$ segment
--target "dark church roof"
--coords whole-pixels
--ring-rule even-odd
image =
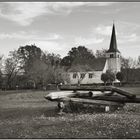
[[[75,72],[80,71],[84,72],[91,71],[103,71],[105,65],[106,59],[107,58],[96,58],[92,60],[90,60],[90,63],[89,61],[87,65],[86,62],[83,66],[83,64],[79,65],[81,64],[77,65],[73,65],[70,69],[67,70],[70,72]]]
[[[98,58],[94,59],[91,63],[91,68],[95,71],[102,71],[103,70],[105,66],[106,58]]]
[[[109,50],[107,51],[108,53],[111,52],[120,52],[117,48],[116,34],[115,31],[115,25],[113,23],[112,33],[111,37],[110,46]]]

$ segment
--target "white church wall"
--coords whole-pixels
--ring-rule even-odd
[[[106,73],[106,72],[108,68],[108,64],[107,60],[106,60],[104,68],[102,72],[102,73]]]
[[[80,84],[87,84],[100,83],[104,83],[101,81],[101,77],[102,71],[92,71],[88,72],[84,73],[86,72],[78,72],[74,74],[78,74],[79,75],[75,78],[73,78],[74,71],[73,73],[71,73],[73,72],[69,73],[70,77],[70,83],[73,84],[78,84],[78,79],[80,82]],[[84,75],[86,76],[82,79],[79,79],[79,78],[82,73],[86,74]],[[89,78],[89,74],[93,74],[93,77],[91,78]]]
[[[120,56],[121,54],[117,52],[112,52],[110,53],[106,53],[106,59],[107,57],[106,63],[107,61],[107,66],[106,70],[111,70],[116,73],[122,70],[121,69]],[[110,55],[114,55],[113,56],[111,59]]]
[[[120,59],[118,58],[109,58],[108,60],[107,58],[108,65],[108,69],[111,70],[116,73],[120,71]]]

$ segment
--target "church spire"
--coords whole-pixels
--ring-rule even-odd
[[[111,37],[110,46],[109,50],[106,52],[120,52],[117,48],[117,43],[116,39],[115,26],[113,22],[112,34]]]

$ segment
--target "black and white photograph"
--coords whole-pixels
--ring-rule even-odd
[[[0,139],[140,139],[140,2],[84,2],[80,1],[70,2],[44,2],[35,1],[29,2],[25,1],[19,2],[10,2],[0,2]]]

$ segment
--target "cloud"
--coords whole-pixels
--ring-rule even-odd
[[[117,26],[115,26],[116,30],[116,33],[118,36],[123,35],[121,36],[126,36],[130,34],[130,35],[136,31],[138,28],[139,30],[140,25],[133,23],[121,21],[117,21]],[[93,27],[92,32],[95,34],[97,34],[105,36],[110,36],[112,31],[112,25],[100,25],[102,24],[98,25],[97,27]]]
[[[135,42],[139,41],[140,40],[140,36],[138,36],[134,33],[133,33],[129,35],[122,35],[118,36],[118,42],[121,43]]]
[[[93,29],[93,31],[94,33],[103,35],[108,36],[109,35],[110,37],[112,30],[112,26],[108,26],[100,25],[99,26]]]
[[[64,38],[60,35],[55,33],[45,34],[43,34],[35,32],[30,32],[20,31],[16,33],[2,33],[0,34],[0,38],[1,40],[8,39],[12,39],[27,40],[58,40]]]
[[[43,15],[58,14],[66,15],[72,12],[73,9],[78,7],[85,6],[107,6],[113,4],[109,2],[45,2],[47,3],[43,2],[13,2],[15,3],[9,2],[10,3],[6,2],[8,3],[1,3],[0,6],[0,16],[4,18],[15,22],[19,24],[19,25],[26,26],[30,25],[34,20],[35,18]]]
[[[85,5],[92,6],[107,6],[111,5],[115,3],[118,3],[116,2],[86,2],[87,4]]]
[[[104,39],[102,38],[93,38],[95,37],[91,38],[87,38],[79,37],[75,39],[76,44],[82,45],[86,45],[97,44],[102,43]]]
[[[131,23],[129,24],[128,22],[126,27],[126,23],[125,26],[120,24],[118,28],[118,30],[116,30],[117,39],[119,43],[134,42],[138,41],[140,40],[140,36],[139,36],[136,34],[134,29]],[[96,36],[100,35],[105,36],[109,36],[111,37],[112,30],[112,26],[110,26],[100,25],[94,28],[93,29],[93,34]],[[128,33],[128,28],[130,28],[129,32]]]
[[[25,26],[30,24],[33,20],[34,18],[44,14],[50,11],[47,11],[46,6],[46,4],[40,3],[25,3],[27,2],[23,3],[22,2],[20,3],[2,3],[0,7],[0,16],[2,16],[2,17],[16,22],[20,24],[21,25]]]
[[[34,44],[39,47],[44,51],[46,51],[50,53],[61,54],[62,58],[63,57],[67,54],[68,50],[70,47],[68,44],[63,43],[56,41],[38,41],[32,40],[34,41],[28,41],[24,44],[22,45],[33,44]]]
[[[139,28],[140,28],[140,25],[138,23],[134,23],[129,21],[130,22],[124,21],[120,20],[122,21],[118,20],[117,22],[123,26],[123,27],[136,29]]]

